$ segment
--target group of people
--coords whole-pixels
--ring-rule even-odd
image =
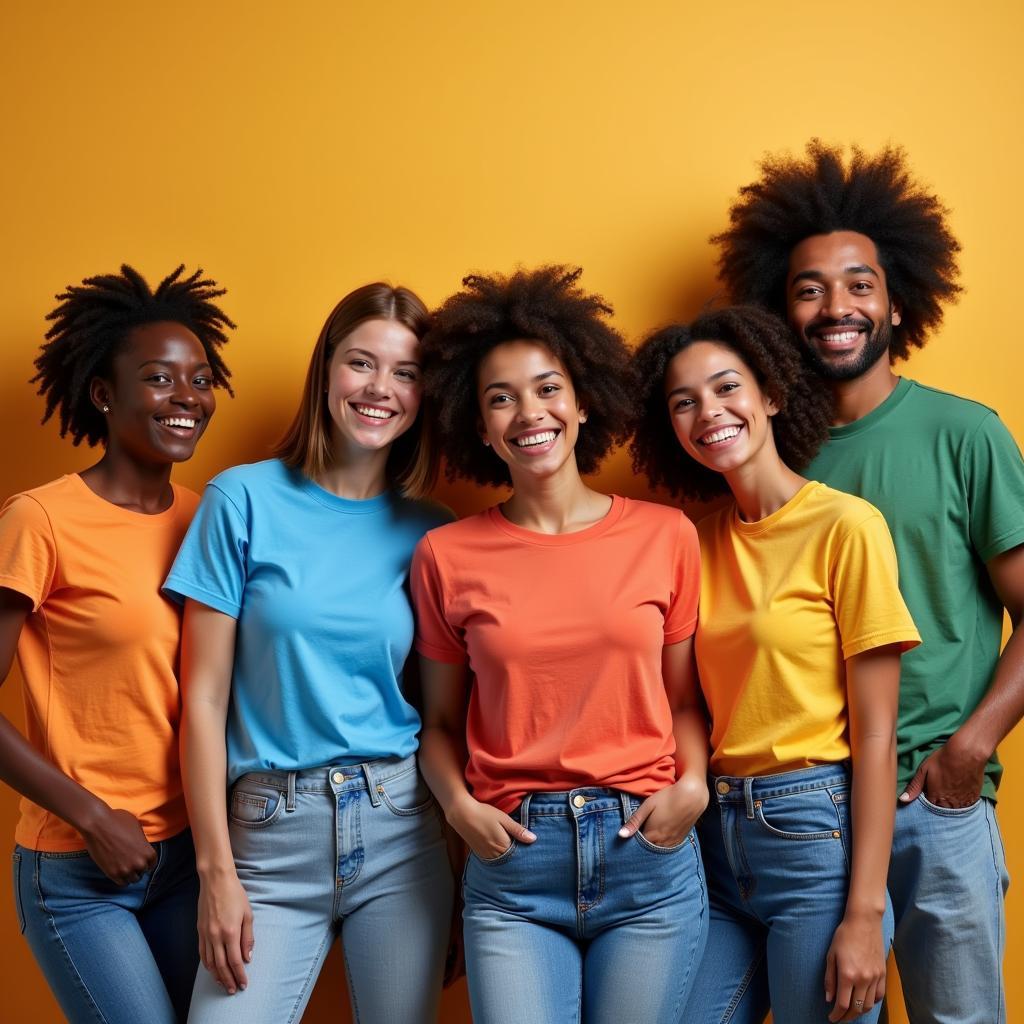
[[[372,283],[347,294],[329,315],[314,348],[297,414],[270,460],[226,470],[198,496],[170,482],[172,465],[190,458],[231,375],[221,356],[231,324],[214,281],[178,268],[153,291],[132,267],[70,287],[59,297],[34,378],[64,436],[104,448],[95,466],[9,498],[0,514],[0,668],[19,658],[25,686],[27,735],[0,717],[0,776],[24,796],[12,865],[19,924],[69,1021],[279,1024],[300,1019],[333,939],[341,937],[355,1019],[368,1024],[421,1024],[435,1019],[442,985],[465,967],[476,1024],[747,1024],[880,1019],[888,951],[893,946],[912,1022],[1005,1023],[1001,967],[1007,875],[996,817],[997,746],[1024,714],[1024,461],[993,410],[894,375],[891,364],[928,340],[959,291],[957,245],[943,203],[914,180],[899,149],[870,154],[811,143],[802,157],[767,158],[716,239],[728,302],[629,347],[611,324],[611,308],[565,266],[472,276],[434,312],[407,288]],[[675,496],[718,503],[696,525],[678,508],[601,493],[586,481],[615,446],[628,443],[635,470]],[[449,477],[512,488],[501,504],[459,521],[428,498],[442,455]],[[1015,629],[1000,655],[1004,609]]]

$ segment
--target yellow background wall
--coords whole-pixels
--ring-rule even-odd
[[[292,414],[311,343],[329,307],[350,287],[381,276],[412,285],[432,304],[453,291],[466,271],[563,260],[585,266],[584,284],[607,295],[630,339],[668,319],[692,316],[716,290],[708,235],[722,227],[728,203],[766,149],[799,148],[810,135],[876,147],[891,139],[906,145],[919,172],[952,206],[967,291],[941,335],[909,364],[914,377],[994,405],[1019,439],[1024,439],[1018,309],[1024,207],[1019,198],[1022,10],[1009,0],[970,5],[941,0],[846,4],[669,2],[520,0],[516,3],[306,1],[157,4],[11,0],[6,4],[0,58],[0,222],[3,232],[0,319],[0,489],[5,495],[86,465],[92,456],[58,440],[54,425],[37,428],[42,406],[26,382],[53,295],[61,286],[128,260],[153,280],[181,261],[201,265],[231,289],[223,305],[240,326],[228,353],[239,397],[226,399],[197,456],[176,478],[197,488],[224,466],[261,457]],[[61,1019],[17,931],[6,870],[0,882],[0,986],[5,1021]],[[1002,747],[1008,769],[1000,812],[1012,872],[1024,873],[1024,728]],[[306,1020],[337,1021],[343,972],[335,950]],[[1010,894],[1007,964],[1024,962],[1024,892],[1018,884]],[[646,490],[618,455],[600,477],[600,486],[642,496]],[[440,495],[462,513],[484,505],[491,496],[444,486]],[[1010,1018],[1024,1013],[1024,977],[1011,970],[1008,983]],[[15,678],[0,694],[0,709],[21,723],[19,684]],[[445,997],[444,1021],[468,1021],[462,987]],[[0,792],[0,835],[12,836],[16,801]]]

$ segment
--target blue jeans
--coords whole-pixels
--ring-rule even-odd
[[[811,1024],[826,1021],[831,1008],[824,998],[825,959],[834,933],[844,914],[848,889],[851,837],[848,770],[842,764],[749,778],[718,777],[711,780],[712,803],[698,825],[707,875],[711,909],[709,935],[702,965],[686,1012],[686,1021],[701,1024],[761,1024],[770,1006],[776,1024]],[[883,948],[889,949],[892,933],[891,911],[887,909],[882,925]],[[857,1019],[866,1022],[878,1020],[879,1006]]]
[[[424,1024],[435,1019],[451,923],[453,879],[437,808],[411,757],[340,767],[323,767],[296,772],[249,773],[237,782],[231,795],[229,829],[236,869],[254,914],[254,949],[246,989],[229,996],[205,969],[199,969],[189,1020],[195,1024],[289,1024],[300,1019],[334,938],[341,936],[354,1018],[359,1024]]]
[[[530,845],[514,843],[499,858],[483,861],[471,854],[464,875],[466,963],[474,1024],[576,1024],[677,1024],[706,938],[707,907],[700,855],[694,833],[672,849],[652,845],[640,834],[621,840],[616,832],[641,802],[635,797],[606,789],[586,788],[560,793],[536,793],[526,797],[517,814],[519,821],[538,836]]]
[[[936,807],[923,797],[897,809],[893,852],[888,881],[896,922],[894,947],[909,1018],[915,1024],[1005,1024],[1006,1012],[1002,965],[1005,936],[1004,897],[1009,883],[1003,848],[992,802],[983,798],[964,810]]]
[[[197,879],[191,833],[187,830],[173,838],[153,844],[157,854],[156,866],[134,883],[120,887],[106,877],[86,852],[47,853],[16,846],[13,858],[15,901],[20,924],[34,955],[66,1018],[74,1024],[99,1021],[103,1024],[170,1024],[185,1020],[199,960],[196,939]]]

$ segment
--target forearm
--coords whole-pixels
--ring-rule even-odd
[[[196,851],[198,873],[205,879],[223,875],[232,876],[235,872],[227,825],[226,784],[227,777],[224,710],[215,704],[200,700],[185,700],[182,718],[181,766],[184,790]]]
[[[459,803],[471,797],[464,776],[464,748],[461,737],[454,734],[453,730],[443,725],[425,725],[421,735],[420,756],[420,767],[423,775],[449,822]]]
[[[695,706],[688,706],[676,710],[673,715],[673,729],[676,746],[675,760],[678,780],[687,777],[706,783],[709,754],[709,744],[707,722],[702,710]]]
[[[891,731],[858,738],[854,743],[851,811],[853,835],[850,883],[846,907],[847,915],[877,915],[880,920],[885,908],[886,882],[892,843],[895,806],[889,795],[895,792],[896,780],[895,734]]]
[[[82,834],[88,832],[96,819],[110,809],[105,802],[69,777],[35,749],[4,715],[0,715],[0,779],[34,803],[62,819]]]

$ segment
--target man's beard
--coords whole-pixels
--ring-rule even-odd
[[[826,326],[850,326],[859,328],[871,321],[855,320],[835,321],[815,321],[808,325],[801,340],[809,362],[813,370],[823,379],[836,382],[853,380],[863,375],[877,363],[879,359],[888,354],[892,338],[892,326],[887,320],[880,323],[870,332],[864,345],[857,356],[848,362],[835,363],[822,356],[808,336],[812,330]]]

